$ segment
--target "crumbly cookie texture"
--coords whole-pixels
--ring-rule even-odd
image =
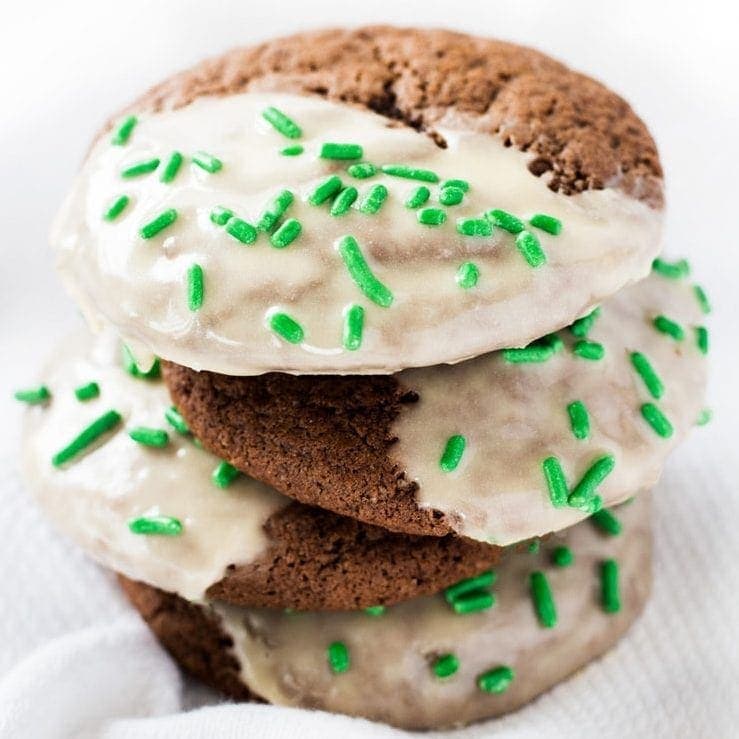
[[[707,333],[701,304],[688,280],[655,275],[619,293],[588,317],[523,349],[489,354],[461,364],[406,371],[389,377],[295,377],[274,373],[256,378],[233,378],[164,364],[164,376],[175,400],[205,445],[240,468],[273,485],[288,496],[395,530],[438,535],[454,531],[482,541],[507,544],[570,526],[604,505],[613,505],[655,484],[668,454],[695,424],[702,406],[706,375]]]
[[[352,30],[331,29],[275,39],[255,47],[235,50],[206,61],[154,87],[129,107],[130,111],[158,111],[182,107],[205,95],[229,95],[249,90],[305,93],[366,108],[420,131],[432,132],[452,114],[461,116],[469,128],[501,137],[505,144],[535,155],[528,168],[535,176],[546,177],[551,189],[569,194],[616,185],[629,194],[657,206],[662,204],[662,170],[654,140],[627,102],[595,80],[574,71],[538,51],[513,44],[442,30],[400,29],[383,25]]]
[[[122,580],[123,589],[164,645],[186,670],[230,696],[242,699],[246,690],[271,703],[314,708],[361,716],[410,729],[455,727],[515,710],[611,648],[641,612],[651,585],[651,540],[647,495],[593,522],[583,522],[542,542],[541,547],[508,555],[495,570],[438,595],[416,599],[373,613],[289,613],[271,610],[234,608],[215,603],[203,608],[138,583]],[[471,612],[457,612],[461,603],[488,595],[487,607]]]
[[[173,407],[163,383],[155,377],[146,377],[125,358],[129,372],[124,368],[119,341],[109,334],[96,339],[82,333],[64,342],[43,373],[45,395],[27,411],[23,444],[24,467],[31,491],[52,521],[96,560],[129,576],[196,601],[208,596],[236,604],[300,609],[345,610],[388,604],[435,591],[497,562],[499,548],[457,537],[408,537],[298,503],[241,474],[201,448]],[[115,424],[104,428],[98,437],[61,462],[59,456],[77,432],[90,427],[116,413]]]

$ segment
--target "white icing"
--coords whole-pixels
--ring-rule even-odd
[[[574,355],[570,349],[575,340],[567,330],[560,333],[567,346],[555,356],[542,364],[509,364],[498,352],[460,364],[405,371],[398,376],[402,384],[420,394],[419,402],[405,406],[391,432],[399,438],[391,452],[408,476],[419,483],[418,504],[445,512],[459,534],[504,545],[570,526],[588,515],[570,507],[555,508],[550,501],[540,462],[549,455],[559,457],[571,488],[599,455],[612,454],[616,460],[615,468],[598,490],[607,507],[655,485],[667,456],[693,426],[702,407],[706,380],[706,359],[698,350],[693,329],[703,318],[689,284],[654,276],[622,291],[605,303],[588,339],[604,344],[605,358],[594,362]],[[664,396],[658,400],[652,398],[629,360],[631,351],[644,352],[664,383]],[[453,434],[465,435],[468,444],[459,467],[453,472],[443,472],[438,464],[447,439]],[[570,428],[566,405],[580,399],[589,410],[591,431],[588,440],[576,440]],[[644,402],[654,402],[674,425],[674,436],[663,440],[642,418],[640,408]],[[686,330],[683,342],[655,330],[652,319],[661,313],[678,322]]]
[[[296,613],[213,604],[233,642],[243,682],[258,695],[275,704],[316,708],[362,716],[408,728],[445,728],[514,710],[608,649],[636,617],[648,596],[651,581],[649,507],[646,495],[615,511],[624,526],[622,535],[613,538],[599,533],[591,523],[582,523],[543,542],[539,554],[510,553],[497,568],[496,605],[487,611],[462,616],[454,614],[441,596],[418,598],[390,608],[379,618],[362,613]],[[529,594],[529,573],[541,569],[548,577],[558,613],[558,623],[552,630],[540,627]],[[600,607],[599,564],[608,557],[619,562],[622,611],[607,615]],[[516,676],[505,694],[485,695],[475,686],[479,674],[501,665],[513,667]],[[349,649],[352,664],[347,672],[334,676],[327,667],[326,647],[334,641],[343,641]],[[434,656],[452,652],[459,658],[459,672],[441,681],[429,667]],[[563,543],[574,552],[574,563],[565,569],[551,565],[551,550]]]
[[[272,370],[299,373],[374,373],[457,361],[505,346],[518,346],[564,325],[628,283],[645,275],[659,247],[662,214],[612,188],[568,197],[553,192],[526,169],[530,156],[505,146],[494,136],[455,129],[453,116],[440,131],[449,147],[441,150],[425,135],[389,124],[383,116],[313,97],[247,93],[231,96],[202,98],[181,109],[142,115],[127,146],[112,146],[107,135],[96,142],[58,217],[52,237],[62,278],[93,326],[112,323],[130,344],[183,365],[237,375],[256,374]],[[469,180],[472,188],[461,205],[448,208],[449,221],[441,228],[423,227],[402,203],[419,183],[381,175],[362,181],[347,176],[344,163],[330,163],[316,156],[325,141],[360,143],[366,160],[379,164],[401,162]],[[467,238],[455,233],[456,218],[477,216],[496,206],[526,218],[539,211],[558,217],[565,226],[559,237],[537,231],[549,263],[533,270],[516,250],[511,234],[497,228],[491,238]],[[283,187],[298,195],[287,215],[301,221],[304,233],[288,249],[274,250],[263,233],[252,247],[241,244],[208,219],[213,208],[222,205],[254,224],[266,206]],[[313,207],[304,200],[320,181],[333,171],[362,192],[375,183],[384,182],[391,194],[379,214],[372,216],[353,211],[341,218],[329,217],[328,206]],[[354,234],[375,274],[395,294],[393,305],[384,309],[366,299],[352,281],[334,246],[338,237]],[[304,155],[283,157],[277,152],[290,142],[272,130],[259,114],[271,104],[285,111],[303,127]],[[358,352],[341,349],[343,310],[356,302],[366,309],[364,342]],[[266,316],[274,309],[285,310],[305,327],[305,341],[296,347],[276,337],[266,325]],[[195,262],[205,269],[205,303],[198,313],[187,309],[185,271]],[[168,207],[178,209],[178,222],[150,241],[140,238],[139,228]],[[459,265],[472,259],[481,271],[477,287],[463,291],[454,280]],[[223,169],[212,175],[190,164],[188,155],[203,149],[223,160]],[[122,180],[120,173],[128,165],[154,157],[163,160],[157,173]],[[187,156],[173,184],[161,184],[159,174],[173,149]],[[122,192],[132,197],[129,206],[113,223],[102,220],[103,211]],[[430,205],[438,205],[438,188],[433,185]]]
[[[206,588],[222,578],[228,565],[252,562],[264,551],[268,543],[262,525],[289,500],[261,484],[242,475],[223,491],[214,485],[209,477],[220,460],[195,446],[191,438],[181,436],[167,425],[163,413],[172,404],[162,382],[134,379],[121,369],[119,343],[110,335],[102,335],[92,345],[88,336],[78,335],[63,343],[42,376],[53,395],[49,405],[29,407],[25,421],[23,444],[24,471],[32,493],[54,524],[100,563],[127,576],[179,594],[193,601],[203,597]],[[95,418],[113,407],[125,419],[118,429],[88,451],[60,469],[51,465],[52,456]],[[130,533],[128,521],[139,516],[162,515],[177,517],[185,526],[181,536],[147,536]],[[167,448],[143,447],[129,438],[127,430],[136,426],[167,428],[171,437]],[[82,403],[75,398],[74,388],[95,380],[102,390],[99,397]]]

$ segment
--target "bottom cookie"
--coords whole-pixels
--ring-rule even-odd
[[[427,729],[459,726],[517,709],[608,650],[637,618],[647,599],[651,582],[651,538],[648,495],[614,510],[615,522],[604,514],[554,535],[530,551],[510,552],[491,575],[465,581],[436,596],[420,597],[378,612],[295,612],[237,607],[215,602],[205,607],[121,577],[123,589],[165,647],[187,671],[230,696],[240,699],[257,698],[276,704],[305,707],[360,716],[409,729]]]

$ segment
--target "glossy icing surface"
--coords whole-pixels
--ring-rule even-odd
[[[282,94],[247,93],[199,99],[184,108],[142,116],[124,147],[112,145],[108,136],[100,138],[92,149],[56,221],[52,238],[62,279],[94,327],[112,324],[137,352],[143,365],[150,353],[192,368],[239,375],[276,371],[299,373],[385,373],[412,367],[455,362],[503,347],[520,345],[567,324],[628,283],[644,276],[660,247],[661,213],[611,187],[567,197],[553,192],[527,169],[528,156],[488,135],[464,131],[464,123],[450,113],[439,132],[448,146],[440,149],[428,136],[393,125],[379,115],[316,98]],[[318,155],[326,141],[360,144],[364,160],[378,165],[399,163],[436,172],[441,180],[463,178],[471,187],[458,205],[440,206],[440,186],[378,173],[367,179],[355,179],[346,172],[352,161],[323,160]],[[515,236],[496,226],[488,237],[464,236],[456,230],[457,221],[477,217],[496,207],[526,219],[539,212],[555,216],[564,226],[557,236],[528,225],[547,257],[546,264],[531,268],[515,245]],[[287,188],[295,197],[284,217],[300,221],[302,234],[286,248],[271,247],[268,233],[261,232],[253,245],[242,244],[209,216],[220,205],[254,226],[277,194]],[[353,235],[371,272],[392,293],[392,304],[382,306],[367,298],[352,278],[337,248],[342,238]],[[311,192],[331,173],[358,190],[358,201],[342,216],[329,215],[330,201],[319,206],[308,203]],[[424,207],[441,208],[448,220],[439,227],[423,225],[404,201],[420,185],[427,185],[432,195]],[[303,128],[300,140],[285,139],[260,117],[269,105],[284,111]],[[365,310],[361,346],[350,351],[342,343],[346,311],[356,304]],[[269,328],[274,312],[285,312],[301,325],[302,340],[290,344]],[[189,309],[186,274],[195,263],[204,271],[204,297],[199,311]],[[169,208],[177,211],[177,221],[154,236],[144,240],[139,230]],[[387,199],[375,215],[359,211],[370,188],[380,183],[388,189]],[[463,289],[456,280],[457,272],[468,261],[480,271],[476,285]],[[219,159],[223,166],[212,174],[191,162],[199,149]],[[170,183],[160,179],[173,151],[183,153],[183,163]],[[132,165],[159,159],[157,170],[129,178],[120,174]],[[130,201],[112,221],[102,216],[121,194]],[[282,156],[279,150],[297,142],[305,148],[300,156]]]
[[[603,535],[591,522],[583,522],[544,541],[538,553],[512,552],[498,565],[495,585],[496,605],[489,610],[457,616],[441,596],[418,598],[387,609],[381,617],[361,613],[291,613],[214,605],[234,643],[234,653],[240,662],[242,680],[254,692],[272,703],[315,708],[356,715],[408,728],[451,727],[514,710],[610,648],[637,616],[647,599],[651,582],[651,537],[647,494],[615,511],[624,526],[620,536]],[[529,590],[529,575],[536,570],[546,573],[556,606],[557,622],[553,629],[543,628],[537,620]],[[621,609],[618,613],[605,613],[600,602],[600,564],[609,557],[618,561]],[[516,675],[505,693],[487,694],[477,688],[478,676],[502,664],[511,667]],[[351,663],[348,671],[333,675],[327,662],[326,648],[337,640],[347,646]],[[431,667],[436,657],[451,653],[459,659],[459,670],[445,679],[437,678]],[[566,544],[574,555],[574,563],[565,569],[551,564],[552,550]]]
[[[271,489],[240,474],[225,490],[215,486],[210,477],[220,461],[168,426],[163,413],[172,404],[162,381],[133,378],[122,368],[119,342],[108,333],[93,340],[81,333],[62,343],[41,375],[52,394],[49,404],[30,407],[25,418],[23,441],[23,467],[31,492],[53,523],[98,562],[125,575],[194,600],[202,599],[206,588],[222,578],[228,565],[249,562],[259,557],[269,543],[262,527],[265,521],[289,501]],[[59,468],[52,465],[52,456],[89,423],[111,408],[123,415],[122,423],[85,452]],[[137,517],[161,516],[176,517],[184,527],[179,537],[132,534],[127,523]],[[138,426],[168,430],[169,442],[163,449],[143,446],[130,438],[127,431]],[[74,389],[93,380],[100,386],[100,396],[82,403],[75,397]]]
[[[443,511],[459,533],[476,539],[504,545],[570,526],[589,514],[569,506],[555,507],[550,500],[541,464],[550,455],[559,459],[571,490],[597,458],[613,454],[616,466],[597,490],[607,507],[654,486],[669,453],[694,425],[703,404],[708,364],[696,341],[695,329],[704,319],[690,284],[655,275],[622,291],[605,302],[586,339],[601,344],[605,354],[599,362],[576,355],[572,348],[579,339],[566,330],[559,332],[565,346],[543,363],[509,363],[499,352],[456,365],[410,370],[398,375],[403,385],[418,392],[419,402],[405,405],[391,431],[399,440],[390,450],[402,470],[419,484],[418,504]],[[658,400],[653,397],[631,363],[632,352],[643,352],[663,383],[664,393]],[[669,439],[659,436],[642,417],[641,406],[647,402],[654,403],[671,422],[674,431]],[[467,444],[457,469],[443,471],[439,462],[449,436],[464,435]],[[580,400],[588,411],[590,431],[586,439],[575,438],[568,415],[568,404]],[[652,321],[661,314],[678,323],[685,335],[681,341],[657,330]]]

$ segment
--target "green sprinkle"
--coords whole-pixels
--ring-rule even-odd
[[[489,588],[495,583],[496,575],[494,571],[489,570],[473,577],[464,579],[448,587],[444,591],[444,596],[447,603],[451,604],[459,598],[469,593]]]
[[[262,113],[262,117],[268,122],[280,133],[286,137],[292,139],[299,138],[302,134],[302,130],[295,122],[282,112],[276,108],[272,107],[268,107]]]
[[[495,605],[495,596],[491,592],[484,590],[477,590],[459,596],[451,602],[452,608],[456,614],[463,615],[489,609]]]
[[[82,402],[98,397],[100,394],[100,389],[97,382],[92,381],[75,388],[74,393],[77,399]]]
[[[543,460],[542,464],[542,468],[549,493],[550,501],[554,507],[562,507],[568,504],[569,491],[565,476],[560,461],[555,457],[551,456]]]
[[[153,158],[153,159],[137,163],[125,169],[121,173],[122,178],[133,178],[150,173],[156,170],[160,163],[159,158]]]
[[[122,421],[122,417],[116,410],[109,410],[83,429],[72,441],[53,456],[52,463],[54,466],[59,467],[69,461],[89,447],[103,435],[116,427]]]
[[[169,436],[166,430],[144,427],[135,427],[129,431],[129,437],[138,443],[147,446],[160,448],[167,445],[169,441]]]
[[[271,233],[276,226],[279,220],[286,212],[294,200],[294,196],[292,192],[288,190],[282,190],[274,199],[265,210],[257,224],[258,229],[267,233]]]
[[[630,357],[632,365],[643,381],[647,389],[654,399],[659,399],[664,394],[664,386],[660,378],[645,355],[639,352],[631,352]]]
[[[531,572],[530,579],[530,590],[537,616],[542,627],[547,628],[551,628],[555,626],[557,622],[557,612],[549,583],[545,574],[540,571]]]
[[[240,474],[239,470],[224,460],[217,465],[211,476],[212,482],[219,488],[224,489],[228,487]]]
[[[412,191],[405,202],[405,206],[410,209],[416,209],[422,206],[429,200],[430,194],[430,190],[426,186],[422,185]]]
[[[707,328],[703,326],[695,326],[695,332],[696,344],[701,353],[707,354],[709,349],[709,336]]]
[[[348,160],[361,159],[363,156],[363,149],[361,145],[348,143],[323,143],[319,154],[319,158],[335,160]]]
[[[487,693],[498,694],[504,693],[508,688],[513,680],[515,675],[513,669],[508,666],[503,665],[488,671],[478,676],[477,681],[478,688],[483,692]]]
[[[376,184],[370,188],[359,205],[358,210],[363,213],[370,214],[375,214],[380,210],[388,195],[388,190],[383,184]]]
[[[228,221],[234,216],[233,211],[223,206],[217,206],[210,214],[210,220],[215,224],[219,226],[225,226]]]
[[[183,156],[180,152],[174,151],[171,155],[160,176],[160,181],[163,183],[169,183],[174,180],[180,168],[183,161]]]
[[[51,398],[51,394],[49,390],[45,385],[42,385],[37,387],[18,390],[14,394],[14,398],[19,401],[32,405],[41,404],[45,403]]]
[[[293,243],[300,235],[302,231],[302,224],[297,220],[292,218],[285,221],[270,238],[270,242],[273,247],[281,249],[286,247]]]
[[[349,351],[355,351],[360,348],[362,341],[364,322],[364,308],[359,305],[352,305],[345,311],[342,343],[344,348]]]
[[[458,268],[455,279],[459,286],[464,289],[469,289],[476,286],[479,278],[479,269],[475,263],[471,262],[465,262]]]
[[[258,235],[257,230],[254,226],[240,218],[234,216],[229,218],[225,226],[225,231],[231,236],[241,243],[247,245],[253,244],[256,240]]]
[[[417,215],[417,219],[420,224],[431,226],[439,226],[444,224],[447,218],[446,214],[443,210],[436,208],[425,208],[418,211]]]
[[[331,216],[337,217],[342,216],[349,212],[351,206],[356,200],[358,196],[358,189],[352,186],[350,186],[343,189],[335,199],[333,202],[329,212]]]
[[[464,198],[465,192],[459,188],[450,186],[442,188],[439,194],[439,203],[445,206],[454,206],[460,204]]]
[[[605,350],[602,344],[585,340],[578,340],[573,346],[573,353],[585,359],[596,361],[601,360],[605,354]]]
[[[588,508],[594,497],[598,487],[612,471],[615,466],[615,458],[611,455],[605,455],[595,460],[568,496],[568,505],[575,508],[581,509]]]
[[[534,363],[543,362],[549,359],[553,354],[552,349],[544,346],[535,345],[521,348],[511,348],[502,350],[503,356],[506,362],[513,363]]]
[[[291,157],[301,155],[304,151],[304,147],[298,144],[282,148],[279,153],[283,156]]]
[[[534,268],[538,267],[546,263],[546,256],[542,249],[538,238],[531,232],[524,230],[519,233],[516,237],[515,243],[517,248],[529,265]]]
[[[537,538],[529,542],[527,546],[527,552],[533,554],[537,554],[540,550],[540,540]]]
[[[485,216],[488,220],[493,222],[494,225],[498,226],[509,233],[516,234],[521,233],[526,227],[523,221],[507,211],[496,208],[487,212]]]
[[[700,412],[696,421],[696,425],[701,426],[708,424],[711,420],[713,415],[713,411],[709,408],[703,408]]]
[[[684,338],[684,330],[679,324],[663,315],[658,315],[653,320],[653,324],[657,331],[668,335],[678,341],[682,341]]]
[[[512,234],[520,234],[525,228],[524,222],[509,212],[499,209],[494,209],[489,211],[485,214],[487,218],[493,222],[493,224]]]
[[[560,351],[564,347],[564,343],[557,333],[556,333],[546,335],[535,342],[538,345],[550,347],[553,353]]]
[[[622,524],[614,514],[609,509],[601,509],[593,514],[590,519],[600,530],[612,536],[615,536],[620,534],[622,530]]]
[[[318,185],[308,198],[308,202],[313,205],[318,206],[324,203],[338,193],[342,188],[342,180],[336,175],[332,175]]]
[[[376,606],[371,606],[364,608],[364,612],[368,615],[375,617],[378,617],[384,614],[386,610],[386,607],[381,605],[374,605]]]
[[[183,526],[179,519],[168,516],[153,516],[149,517],[141,517],[133,519],[128,522],[129,529],[132,533],[140,535],[152,535],[175,536],[180,535],[183,530]]]
[[[459,233],[466,236],[485,237],[491,236],[492,232],[492,224],[486,219],[480,218],[478,219],[461,219],[457,221],[456,228]]]
[[[179,433],[183,435],[189,434],[190,430],[187,424],[181,414],[175,406],[170,406],[165,412],[164,416],[167,422]]]
[[[459,668],[459,660],[453,653],[448,653],[437,657],[433,662],[432,669],[437,678],[443,679],[447,678],[455,674]]]
[[[594,495],[591,499],[578,508],[589,515],[591,515],[595,513],[602,509],[603,505],[603,501],[601,495]]]
[[[375,277],[367,263],[355,238],[351,236],[346,236],[339,240],[338,250],[349,272],[351,278],[366,297],[381,307],[389,307],[393,301],[393,293]]]
[[[381,167],[382,171],[387,175],[410,179],[418,180],[431,183],[436,183],[440,180],[437,174],[429,170],[398,164],[388,164]]]
[[[699,304],[701,311],[705,314],[709,314],[711,311],[711,306],[707,296],[703,288],[696,284],[693,287],[693,291],[696,298]]]
[[[571,333],[578,338],[586,338],[592,328],[593,325],[601,312],[601,307],[596,307],[595,309],[585,316],[582,317],[573,322],[569,328]]]
[[[199,167],[209,173],[212,174],[216,173],[222,169],[223,165],[221,160],[203,151],[199,151],[192,155],[192,162]]]
[[[278,312],[272,315],[269,320],[269,324],[271,329],[286,341],[292,344],[298,344],[304,340],[304,331],[301,325],[294,319],[286,313]]]
[[[641,413],[643,417],[656,433],[663,438],[668,438],[672,436],[673,432],[672,424],[656,405],[652,403],[644,403],[641,407]]]
[[[111,139],[111,143],[115,145],[123,145],[127,143],[137,123],[137,117],[131,114],[120,122]]]
[[[105,212],[103,216],[104,220],[109,221],[115,220],[124,210],[130,201],[129,196],[124,194],[115,199]]]
[[[350,666],[350,655],[347,647],[343,642],[337,641],[330,644],[327,649],[327,657],[330,669],[333,673],[338,674],[346,672]]]
[[[128,346],[123,344],[121,350],[123,367],[130,375],[138,379],[156,379],[160,377],[160,363],[158,358],[156,358],[149,369],[144,372],[140,369],[132,352]]]
[[[576,400],[567,405],[567,410],[570,421],[571,429],[576,439],[583,440],[588,438],[590,431],[590,427],[589,416],[587,408],[582,401]]]
[[[559,546],[552,552],[552,560],[555,565],[559,567],[568,567],[574,562],[574,556],[570,548],[566,546]]]
[[[469,182],[465,180],[459,179],[448,179],[441,183],[441,189],[451,188],[455,188],[460,190],[464,193],[468,192],[470,188]]]
[[[502,354],[506,362],[513,363],[536,363],[546,361],[564,346],[562,340],[557,334],[551,334],[533,342],[527,346],[522,348],[511,348],[502,350]]]
[[[449,437],[445,445],[439,464],[442,470],[446,472],[454,471],[458,467],[466,447],[466,440],[464,436],[457,434]]]
[[[690,274],[690,267],[688,262],[684,259],[671,263],[659,258],[655,258],[652,264],[652,269],[659,274],[670,279],[680,279],[686,277]]]
[[[529,220],[529,224],[546,232],[553,235],[557,235],[561,233],[562,229],[562,224],[560,220],[555,217],[545,214],[538,213],[532,216]]]
[[[187,300],[189,309],[194,312],[200,310],[203,304],[204,298],[204,274],[201,265],[197,264],[192,264],[187,271]]]
[[[171,208],[164,211],[154,219],[143,226],[140,230],[140,234],[142,238],[147,239],[154,237],[162,231],[172,225],[176,221],[178,213],[175,209]]]
[[[608,613],[615,613],[619,612],[621,607],[619,591],[619,571],[617,562],[611,558],[601,563],[601,600],[604,611]]]
[[[366,162],[356,163],[348,166],[347,173],[351,176],[358,179],[365,179],[374,176],[377,172],[377,168],[372,163]]]

